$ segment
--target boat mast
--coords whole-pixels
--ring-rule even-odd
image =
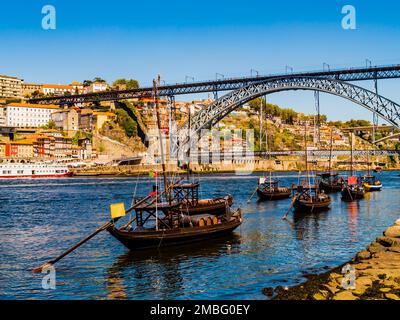
[[[330,134],[331,132],[330,143],[330,148],[329,163],[329,173],[331,173],[331,169],[332,157],[333,139],[333,130],[331,126],[330,131],[331,131]]]
[[[311,189],[309,173],[308,168],[308,154],[307,147],[308,149],[307,142],[307,121],[306,119],[305,126],[305,131],[304,135],[305,145],[305,157],[306,173],[307,181],[309,185],[310,191],[310,196],[311,194]]]
[[[353,175],[353,133],[354,132],[350,131],[350,137],[351,153],[351,169],[350,171],[352,177]]]
[[[191,137],[190,139],[191,133],[191,107],[189,104],[188,111],[188,134],[189,142],[188,151],[187,156],[188,154],[187,170],[187,175],[188,183],[190,180],[190,165],[191,145]]]
[[[153,85],[154,95],[155,107],[156,111],[157,123],[159,139],[161,156],[162,166],[164,185],[164,190],[166,197],[167,201],[170,202],[170,196],[168,192],[168,182],[167,178],[165,161],[163,145],[162,139],[161,126],[158,97],[158,92],[157,83],[155,79],[153,79]],[[160,76],[158,76],[158,81],[160,81]]]

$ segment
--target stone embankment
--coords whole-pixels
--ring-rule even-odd
[[[279,287],[274,290],[271,288],[264,288],[263,293],[271,297],[276,293],[276,296],[272,299],[281,300],[388,300],[400,300],[400,219],[398,219],[393,226],[389,227],[382,236],[378,238],[364,250],[360,252],[349,262],[326,273],[319,275],[308,276],[308,281],[304,283],[291,288],[285,288]]]

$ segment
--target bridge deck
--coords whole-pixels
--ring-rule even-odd
[[[337,70],[304,72],[285,74],[275,74],[271,75],[235,78],[187,83],[181,83],[159,86],[159,96],[170,96],[199,93],[226,91],[238,89],[253,83],[277,78],[300,77],[320,77],[345,81],[356,81],[378,79],[400,78],[400,64],[388,66],[380,66],[365,68],[335,69]],[[41,98],[30,99],[30,103],[51,104],[66,104],[83,103],[103,101],[115,101],[135,98],[148,97],[152,95],[152,87],[146,87],[137,89],[118,91],[108,91],[86,94]]]

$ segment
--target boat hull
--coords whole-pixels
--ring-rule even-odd
[[[72,172],[67,172],[69,173],[57,174],[44,174],[24,175],[0,175],[0,179],[35,179],[54,178],[61,178],[74,176]]]
[[[323,201],[313,202],[311,202],[303,200],[299,200],[295,201],[294,206],[294,207],[296,211],[313,212],[321,211],[329,209],[329,207],[331,203],[331,199],[327,199]]]
[[[356,191],[345,188],[345,189],[342,190],[341,195],[343,197],[341,197],[343,201],[351,201],[363,199],[365,195],[365,192],[363,191]]]
[[[382,187],[381,183],[380,185],[373,185],[365,184],[363,185],[365,190],[368,191],[372,192],[375,191],[381,191]]]
[[[264,191],[259,189],[257,189],[257,194],[260,200],[269,200],[269,201],[285,199],[290,197],[292,192],[290,190],[277,192]]]
[[[235,230],[242,222],[241,217],[237,217],[228,222],[219,224],[199,227],[193,227],[151,231],[122,231],[111,225],[107,230],[110,234],[123,244],[130,250],[140,250],[174,246],[181,245],[193,242],[208,240],[217,237],[223,236],[228,234]]]

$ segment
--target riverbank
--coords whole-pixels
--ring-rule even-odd
[[[222,162],[210,164],[191,164],[190,168],[193,173],[200,174],[209,174],[232,173],[243,175],[260,172],[295,172],[304,171],[303,162],[296,160],[254,160],[250,161],[242,161]],[[138,165],[110,166],[101,166],[86,168],[72,169],[75,175],[80,176],[133,176],[148,175],[150,171],[162,172],[161,165],[150,165],[140,164]],[[166,170],[172,174],[181,174],[187,172],[178,167],[174,164],[166,164]],[[354,164],[354,170],[361,171],[365,171],[369,169],[366,165],[360,165]],[[329,167],[325,164],[318,166],[313,166],[313,170],[318,171],[325,171]],[[339,167],[333,166],[331,170],[344,172],[349,169],[345,166]],[[400,170],[400,167],[384,167],[381,171],[393,171]]]
[[[325,273],[318,275],[308,275],[305,283],[289,288],[285,288],[279,287],[275,289],[269,288],[264,288],[263,293],[274,300],[400,300],[400,218],[393,225],[384,231],[383,236],[379,237],[364,250],[360,252],[350,261]]]

